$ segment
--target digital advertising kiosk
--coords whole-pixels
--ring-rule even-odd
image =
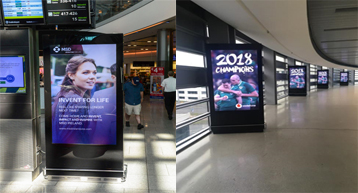
[[[122,73],[123,61],[123,34],[105,34],[77,32],[43,32],[44,63],[45,73],[49,75],[45,77],[45,101],[46,109],[45,116],[46,162],[45,175],[68,175],[125,178],[126,169],[123,163],[123,93],[122,89],[123,79]]]
[[[318,70],[317,73],[317,88],[320,89],[328,89],[329,85],[329,70]]]
[[[340,85],[343,86],[348,86],[349,82],[349,73],[347,72],[340,72]]]
[[[261,55],[262,45],[257,45],[206,44],[206,50],[208,69],[208,78],[211,114],[211,128],[214,134],[219,133],[257,132],[262,132],[265,126],[264,120],[262,80],[262,66]]]
[[[306,96],[307,94],[307,89],[306,70],[306,66],[290,66],[288,67],[289,75],[288,73],[289,87],[289,91],[288,95],[291,96]]]

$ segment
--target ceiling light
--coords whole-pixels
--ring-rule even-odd
[[[125,51],[128,52],[130,51]]]
[[[130,46],[132,45],[127,45]]]
[[[133,45],[134,47],[138,45]]]
[[[157,41],[154,41],[154,43],[157,43]]]
[[[149,49],[144,49],[147,50]]]
[[[151,41],[146,41],[149,43],[151,43]]]
[[[141,50],[144,50],[142,47]]]

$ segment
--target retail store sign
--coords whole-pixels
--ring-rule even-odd
[[[164,79],[164,67],[151,67],[150,85],[150,98],[157,99],[163,99],[164,97],[163,93],[163,89],[161,85],[161,84]]]

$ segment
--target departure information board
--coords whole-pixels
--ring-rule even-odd
[[[38,24],[44,23],[42,0],[2,0],[3,12],[4,17],[5,25],[9,25]]]
[[[51,25],[67,25],[90,24],[89,1],[90,0],[47,0],[47,17],[48,15],[47,23]]]

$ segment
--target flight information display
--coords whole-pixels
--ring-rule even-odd
[[[72,25],[85,24],[90,24],[89,2],[89,0],[47,0],[47,22],[48,24],[59,25],[69,25],[74,24]]]
[[[42,0],[2,0],[3,12],[5,24],[6,25],[39,24],[45,23],[44,22]]]

